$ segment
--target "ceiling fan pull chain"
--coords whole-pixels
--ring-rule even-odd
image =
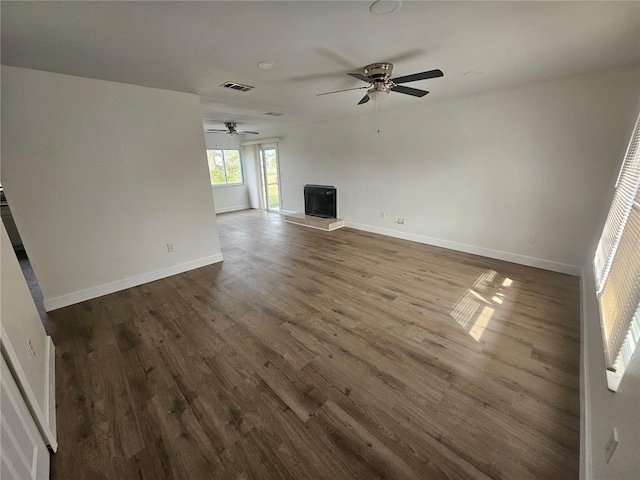
[[[373,107],[374,111],[373,120],[373,130],[375,133],[376,127],[376,105],[374,102]]]
[[[374,134],[375,132],[379,133],[379,103],[375,101],[374,106]]]

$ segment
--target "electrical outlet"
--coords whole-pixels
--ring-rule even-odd
[[[36,357],[36,352],[34,347],[32,343],[30,337],[28,340],[28,346],[30,353],[34,360]]]
[[[532,244],[536,244],[537,238],[535,235],[530,235],[529,238],[529,243]]]
[[[402,217],[398,217],[397,221],[396,222],[396,223],[401,225],[405,224],[406,219]]]
[[[386,217],[386,213],[385,212],[381,212],[380,214],[380,218],[383,219],[387,218]]]
[[[614,426],[611,432],[607,441],[604,448],[606,463],[608,464],[619,442],[617,430]]]
[[[168,253],[173,253],[175,252],[174,245],[173,243],[167,243],[167,249]]]

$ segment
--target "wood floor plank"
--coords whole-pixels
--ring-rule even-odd
[[[56,391],[59,449],[52,459],[53,479],[355,479],[578,479],[579,431],[579,282],[578,278],[346,228],[327,233],[285,223],[279,215],[252,210],[217,216],[225,261],[51,312],[44,322],[56,345]]]
[[[424,478],[483,478],[482,474],[453,454],[422,430],[419,435],[410,432],[414,427],[388,406],[395,403],[386,397],[371,395],[369,391],[354,383],[349,375],[321,360],[317,359],[306,367],[318,388],[329,393],[330,399],[361,425],[366,425],[369,433],[375,436],[400,458],[417,472],[421,472]]]

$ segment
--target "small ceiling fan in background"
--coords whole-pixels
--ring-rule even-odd
[[[208,133],[226,133],[231,136],[249,134],[259,134],[259,132],[240,130],[237,129],[237,124],[234,122],[225,122],[226,129],[206,129],[205,132]]]
[[[357,105],[361,105],[371,100],[375,102],[381,101],[390,92],[395,92],[418,97],[422,97],[430,92],[427,91],[405,86],[401,84],[444,76],[443,72],[437,69],[409,75],[398,77],[392,79],[393,64],[384,62],[371,64],[364,68],[364,74],[356,73],[348,73],[348,75],[363,81],[370,85],[341,90],[317,94],[318,96],[354,90],[367,89],[367,93],[360,101]]]

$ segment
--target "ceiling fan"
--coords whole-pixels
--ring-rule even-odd
[[[259,132],[240,130],[237,129],[237,124],[234,122],[225,122],[226,129],[206,129],[206,133],[226,133],[231,136],[247,134],[259,134]]]
[[[430,92],[406,86],[400,84],[445,76],[443,72],[438,69],[413,74],[394,78],[392,79],[393,64],[389,63],[374,63],[364,68],[364,74],[356,73],[348,73],[348,75],[368,83],[370,85],[318,94],[318,96],[353,90],[368,89],[366,94],[357,105],[361,105],[371,100],[375,102],[381,101],[391,91],[413,96],[418,97],[422,97]]]

